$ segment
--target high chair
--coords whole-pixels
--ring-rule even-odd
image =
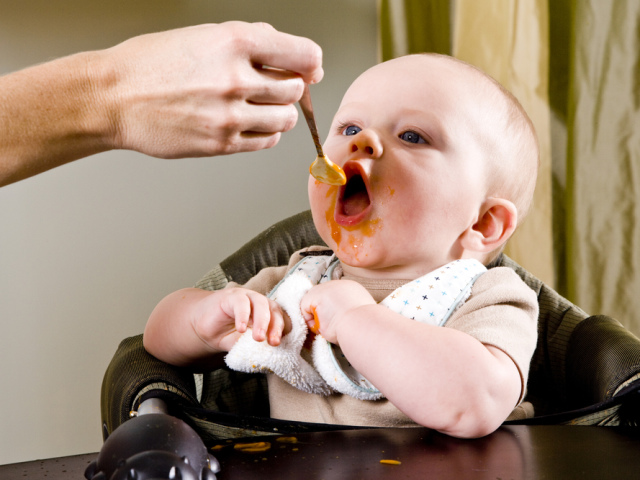
[[[502,255],[489,267],[504,266],[511,268],[537,293],[540,307],[537,346],[532,360],[525,399],[534,405],[535,417],[511,423],[530,424],[614,425],[637,425],[640,415],[640,340],[615,320],[604,315],[590,316],[557,293],[506,256]],[[123,340],[104,376],[101,400],[103,435],[106,439],[137,410],[145,400],[153,398],[165,402],[170,415],[183,419],[195,430],[206,445],[225,439],[261,435],[357,428],[349,426],[302,423],[270,419],[266,380],[263,375],[239,373],[223,368],[214,371],[197,373],[168,365],[145,352],[140,335]],[[310,245],[324,245],[314,228],[309,210],[276,223],[212,269],[196,286],[203,289],[213,290],[223,288],[230,280],[242,284],[264,267],[288,264],[291,253]]]

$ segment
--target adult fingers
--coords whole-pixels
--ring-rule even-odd
[[[247,103],[235,111],[232,121],[225,128],[225,145],[222,153],[228,154],[240,152],[255,151],[275,146],[278,142],[282,133],[290,130],[295,126],[298,116],[296,108],[292,105],[285,106],[267,105],[256,105]],[[220,136],[211,137],[213,148],[220,149]],[[206,147],[202,148],[207,151]]]
[[[319,82],[322,78],[324,73],[322,69],[322,50],[316,43],[309,39],[280,32],[269,25],[264,23],[255,24],[259,28],[255,29],[256,40],[260,48],[254,48],[249,58],[256,64],[265,65],[297,73],[303,78],[305,82],[311,84]]]
[[[235,108],[232,115],[228,115],[226,119],[227,123],[220,126],[218,130],[204,135],[197,141],[185,146],[193,149],[189,152],[193,156],[231,154],[241,152],[255,151],[273,147],[278,143],[282,132],[289,131],[294,127],[298,117],[298,113],[294,105],[281,106],[271,105],[257,105],[246,103]]]
[[[241,125],[240,131],[248,133],[270,133],[285,132],[291,130],[296,124],[298,117],[298,113],[296,107],[292,105],[262,105],[247,103],[238,109],[238,125]]]
[[[254,84],[247,91],[246,99],[252,103],[284,105],[292,104],[298,101],[302,95],[304,88],[304,81],[296,75],[288,71],[260,66],[254,66],[256,74],[252,80]]]

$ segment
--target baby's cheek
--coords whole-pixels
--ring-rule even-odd
[[[312,177],[310,177],[308,187],[308,195],[311,208],[314,214],[318,214],[322,213],[324,217],[324,212],[326,208],[327,201],[326,197],[328,186],[316,180]]]
[[[309,199],[315,227],[318,232],[327,245],[331,246],[332,243],[337,243],[335,236],[337,228],[334,218],[334,214],[338,188],[334,186],[328,186],[314,180],[319,185],[310,185],[309,190]]]

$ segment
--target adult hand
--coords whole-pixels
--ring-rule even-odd
[[[298,119],[295,104],[303,92],[303,82],[314,83],[322,79],[321,50],[312,40],[283,33],[264,23],[250,24],[237,21],[214,25],[203,25],[136,37],[105,51],[106,60],[115,67],[116,81],[106,96],[115,106],[115,143],[120,148],[136,150],[156,157],[171,158],[190,156],[208,156],[255,150],[272,147],[278,142],[281,133],[292,129]]]
[[[279,32],[268,24],[230,23],[203,25],[135,37],[106,50],[79,53],[19,71],[0,78],[0,187],[83,157],[113,149],[128,149],[162,158],[209,156],[269,148],[277,143],[281,133],[292,128],[298,119],[295,104],[303,92],[303,82],[314,83],[322,79],[321,50],[312,40]]]

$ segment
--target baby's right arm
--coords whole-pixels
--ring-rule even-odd
[[[253,330],[253,338],[257,341],[267,340],[270,345],[278,345],[283,334],[285,323],[283,313],[279,306],[272,300],[259,293],[243,288],[231,288],[215,291],[188,288],[171,293],[161,301],[152,312],[145,328],[143,340],[146,350],[157,358],[173,365],[214,368],[220,365],[224,353],[229,351],[241,335],[250,326]]]

